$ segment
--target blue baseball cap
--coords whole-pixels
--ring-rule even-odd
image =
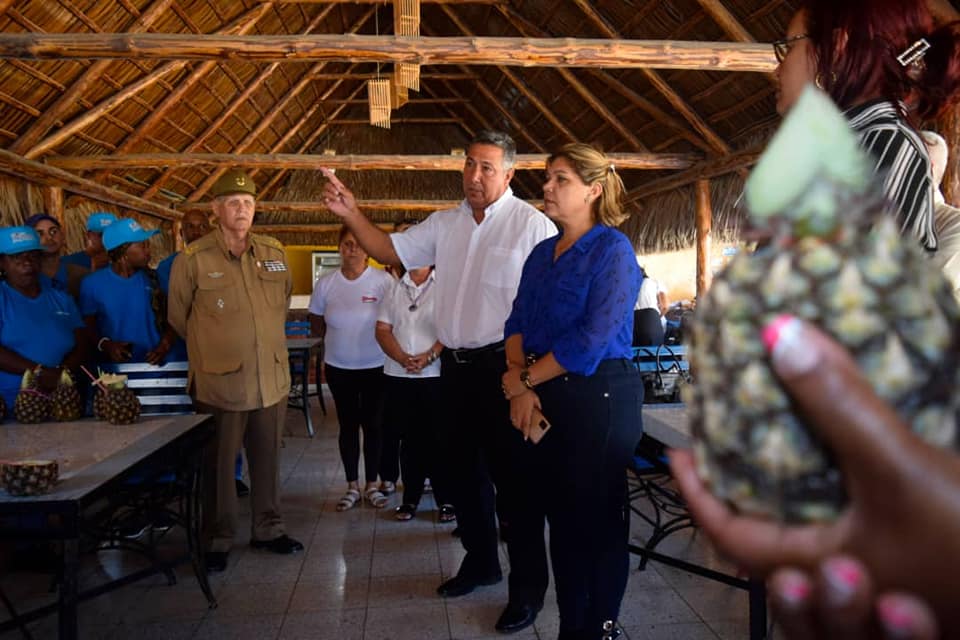
[[[114,214],[106,212],[94,212],[87,218],[86,230],[103,233],[105,229],[118,219]]]
[[[25,226],[15,226],[0,229],[0,254],[7,255],[14,255],[30,251],[38,250],[42,250],[38,234],[31,227]]]
[[[143,241],[148,239],[159,233],[159,229],[147,230],[142,228],[137,221],[131,218],[121,218],[107,226],[103,234],[103,244],[106,249],[110,251],[123,244]]]
[[[61,223],[56,218],[45,213],[37,213],[27,218],[24,222],[25,225],[35,229],[38,223],[45,220],[50,222],[60,229]]]

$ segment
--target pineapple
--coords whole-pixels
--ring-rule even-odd
[[[19,391],[14,403],[14,416],[18,422],[28,424],[44,422],[50,414],[51,404],[50,398],[37,389],[37,381],[33,369],[27,369],[24,373]]]
[[[746,512],[768,515],[789,523],[834,520],[846,502],[843,481],[830,455],[793,410],[789,398],[771,370],[760,338],[762,327],[785,312],[814,323],[849,349],[878,395],[891,404],[922,439],[942,447],[957,446],[958,386],[960,351],[960,310],[945,278],[910,237],[903,239],[872,175],[872,168],[843,117],[825,95],[811,88],[806,91],[771,142],[746,185],[745,196],[751,225],[771,235],[772,243],[751,255],[740,253],[718,277],[696,311],[690,354],[698,378],[687,394],[699,472],[715,494]]]
[[[60,381],[56,389],[51,396],[51,415],[55,421],[68,421],[81,419],[83,412],[83,402],[80,394],[69,372],[65,368],[62,372]]]
[[[128,376],[113,374],[102,374],[99,378],[98,390],[94,398],[94,412],[97,417],[117,425],[135,423],[139,417],[141,408],[140,403],[134,392],[126,385]]]

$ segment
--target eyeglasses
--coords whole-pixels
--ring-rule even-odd
[[[810,37],[806,34],[801,34],[792,37],[776,40],[771,43],[778,63],[782,63],[783,61],[790,51],[795,42]]]

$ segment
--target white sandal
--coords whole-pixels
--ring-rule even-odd
[[[342,512],[350,509],[354,507],[360,499],[361,495],[358,489],[350,488],[346,492],[339,500],[336,506],[336,510]]]
[[[375,486],[368,488],[364,491],[364,499],[372,506],[379,509],[384,508],[388,502],[388,498]]]

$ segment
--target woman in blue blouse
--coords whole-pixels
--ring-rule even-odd
[[[561,227],[561,234],[537,244],[526,262],[512,312],[505,325],[508,370],[503,377],[503,391],[510,401],[512,423],[528,438],[536,436],[538,410],[552,426],[539,443],[531,446],[532,478],[543,478],[542,498],[550,526],[551,557],[560,616],[560,640],[615,638],[615,626],[628,575],[628,521],[624,508],[627,488],[625,471],[641,435],[642,382],[630,361],[634,304],[640,285],[639,271],[630,241],[613,227],[626,219],[618,203],[624,185],[606,156],[586,144],[570,144],[548,159],[544,192],[544,212]]]
[[[41,279],[40,265],[42,249],[38,235],[32,228],[23,226],[0,229],[0,267],[4,275],[0,287],[0,393],[11,411],[24,372],[30,368],[38,373],[40,390],[50,392],[56,387],[63,369],[70,369],[75,373],[86,356],[86,346],[84,326],[74,301],[66,292],[55,289]]]

